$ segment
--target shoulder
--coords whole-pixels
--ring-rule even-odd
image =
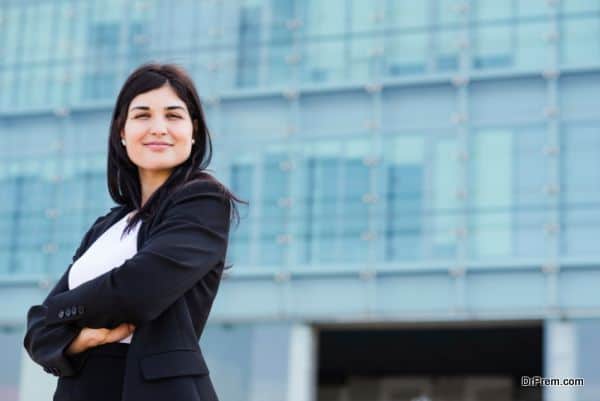
[[[225,200],[227,199],[226,195],[227,191],[226,187],[222,183],[212,176],[208,174],[204,174],[201,176],[193,179],[187,182],[176,189],[170,197],[172,202],[176,203],[186,199],[198,197],[213,197]]]
[[[215,178],[209,175],[205,175],[190,180],[173,191],[164,204],[160,214],[166,216],[179,216],[183,215],[190,216],[194,219],[206,219],[208,216],[221,218],[230,214],[231,206],[225,187]]]

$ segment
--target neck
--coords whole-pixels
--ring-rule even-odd
[[[141,207],[143,207],[152,194],[167,180],[171,172],[170,170],[150,171],[139,169],[138,171],[140,180],[141,188],[141,193],[142,197],[141,202]]]

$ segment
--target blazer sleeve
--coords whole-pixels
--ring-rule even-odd
[[[72,324],[50,326],[45,323],[48,307],[47,303],[50,298],[57,294],[68,291],[68,273],[72,264],[87,244],[93,228],[103,217],[99,217],[85,235],[72,258],[72,262],[50,292],[41,305],[35,305],[30,308],[27,315],[26,333],[23,342],[24,347],[32,360],[43,367],[46,372],[58,376],[71,376],[78,372],[87,357],[87,352],[85,351],[76,355],[66,356],[65,351],[82,329]]]
[[[139,325],[156,318],[225,258],[230,222],[230,205],[215,182],[198,181],[179,189],[169,198],[163,217],[150,231],[144,245],[136,254],[121,265],[71,290],[54,295],[47,300],[48,311],[45,322],[48,326],[73,322],[80,327],[112,327],[125,322]]]

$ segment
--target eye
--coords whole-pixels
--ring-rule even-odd
[[[175,118],[179,119],[182,118],[182,117],[176,114],[167,114],[167,117],[171,118]]]
[[[145,113],[143,114],[141,114],[134,116],[134,119],[146,118],[149,117],[149,114]]]

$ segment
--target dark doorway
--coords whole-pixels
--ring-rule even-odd
[[[496,325],[454,327],[447,325],[412,327],[379,327],[321,328],[319,336],[318,380],[319,386],[319,401],[361,400],[412,401],[462,400],[535,401],[541,400],[540,388],[521,387],[521,376],[542,376],[542,323],[508,325],[502,322]]]

